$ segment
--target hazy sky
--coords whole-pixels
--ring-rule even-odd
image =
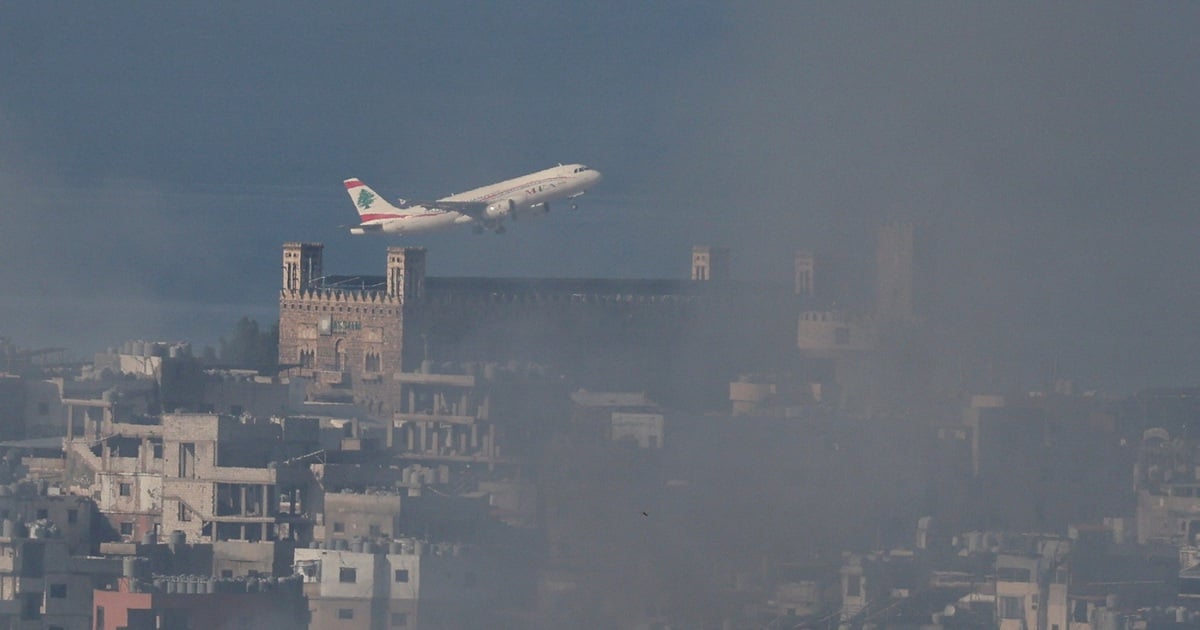
[[[383,3],[333,7],[323,3],[100,4],[19,2],[0,4],[0,331],[30,345],[55,343],[55,326],[70,325],[65,344],[114,345],[129,336],[205,336],[243,312],[273,318],[282,240],[324,241],[327,271],[379,273],[387,241],[351,238],[338,228],[356,218],[339,182],[358,175],[388,197],[440,196],[561,162],[587,162],[607,175],[576,212],[561,211],[498,236],[455,231],[402,241],[428,246],[432,274],[682,277],[693,242],[731,245],[737,276],[785,280],[797,247],[869,259],[873,228],[883,220],[916,221],[934,294],[926,308],[957,323],[947,342],[1003,347],[1038,364],[1059,360],[1060,372],[1109,385],[1200,381],[1198,208],[1200,5],[1111,3]]]

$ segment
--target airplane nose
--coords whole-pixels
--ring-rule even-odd
[[[600,182],[603,178],[601,173],[596,170],[589,171],[593,174],[592,181],[593,184]]]

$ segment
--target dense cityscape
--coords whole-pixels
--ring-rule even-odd
[[[910,223],[879,226],[869,294],[853,300],[818,252],[796,251],[791,286],[754,285],[732,279],[737,253],[717,245],[692,248],[690,277],[660,279],[427,277],[425,248],[389,246],[381,275],[327,274],[321,243],[284,243],[278,324],[266,327],[244,318],[216,348],[157,341],[127,341],[83,363],[64,361],[61,348],[25,349],[6,339],[0,392],[4,483],[0,495],[0,623],[9,628],[307,627],[312,628],[610,627],[633,628],[1192,628],[1200,618],[1200,462],[1195,461],[1200,389],[1163,387],[1114,398],[1058,378],[1037,389],[996,389],[965,371],[941,375],[929,345],[943,334],[923,314],[919,234]]]
[[[398,629],[775,630],[1155,630],[1200,628],[1200,225],[1200,3],[1055,2],[1051,3],[576,2],[366,2],[56,3],[0,1],[0,630]]]

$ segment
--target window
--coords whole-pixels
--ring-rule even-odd
[[[998,581],[1011,582],[1032,582],[1032,574],[1031,570],[1026,568],[1006,567],[999,567],[996,571],[996,576]]]
[[[191,512],[183,501],[178,501],[178,508],[177,519],[182,522],[186,522],[191,521]]]
[[[356,568],[342,567],[339,571],[339,583],[356,583]]]
[[[998,612],[1001,619],[1022,619],[1024,615],[1022,598],[1013,596],[1003,596],[999,598],[999,608]]]
[[[311,581],[318,577],[319,569],[319,562],[308,561],[297,565],[297,568],[307,581]]]
[[[394,572],[394,581],[397,583],[407,583],[409,580],[409,571],[406,569],[396,569]]]
[[[134,528],[132,522],[124,522],[120,524],[120,531],[121,535],[126,536],[132,536]]]
[[[27,593],[22,596],[21,602],[22,608],[20,616],[21,620],[40,620],[42,616],[41,608],[42,604],[42,595],[39,593]]]
[[[333,529],[334,533],[344,533],[344,524],[340,522],[333,522]]]
[[[369,525],[369,535],[373,537],[378,537],[381,533],[381,528],[378,524]]]
[[[43,508],[44,509],[36,509],[36,519],[40,520],[48,518],[48,510]]]
[[[95,610],[95,626],[96,630],[106,630],[105,625],[105,610],[103,606],[97,606]]]
[[[852,575],[847,578],[846,596],[850,597],[856,597],[861,596],[861,576]]]
[[[52,598],[67,598],[67,584],[50,584],[49,595]]]
[[[128,497],[132,495],[132,489],[130,483],[119,483],[119,492],[120,496]]]
[[[196,456],[194,443],[179,443],[179,478],[193,478],[195,475],[195,462]]]
[[[153,444],[153,459],[163,459],[163,446],[160,442],[159,444]]]
[[[67,519],[68,523],[78,523],[78,509],[67,509]]]
[[[1086,600],[1080,599],[1075,601],[1072,613],[1072,622],[1087,623],[1088,621],[1088,605]]]
[[[337,614],[337,618],[344,620],[349,620],[354,618],[354,613],[353,609],[343,608],[339,608]]]
[[[407,613],[391,613],[390,619],[390,623],[391,627],[407,627]]]
[[[225,569],[221,570],[221,577],[224,578],[232,578],[233,576],[233,571],[230,569]]]

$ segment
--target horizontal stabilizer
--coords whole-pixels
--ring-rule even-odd
[[[350,228],[350,234],[359,235],[373,233],[382,232],[383,224],[381,223],[365,223]]]

